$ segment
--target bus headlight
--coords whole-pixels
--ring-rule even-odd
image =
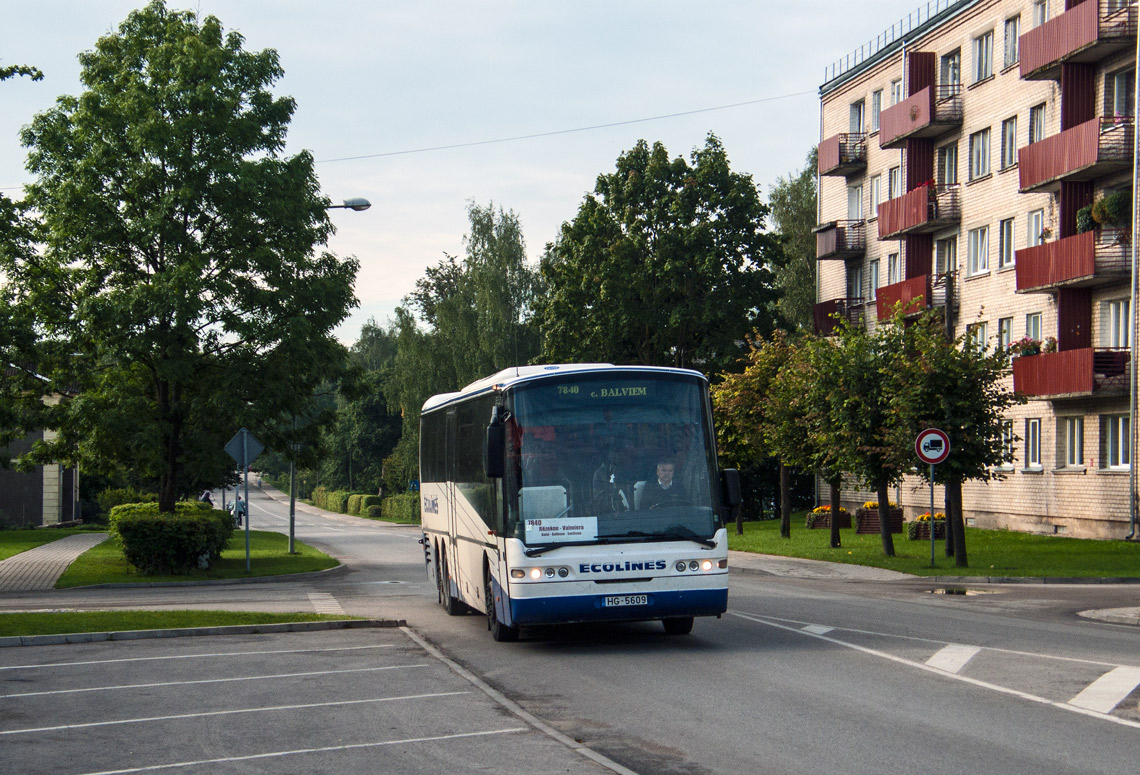
[[[695,560],[690,561],[688,566],[690,571],[697,571],[701,565]]]
[[[682,560],[676,563],[676,570],[679,572],[683,572],[686,570],[687,566],[686,562]]]
[[[534,568],[530,570],[530,575],[533,580],[539,580],[542,575],[542,569],[538,568]]]
[[[701,569],[706,572],[711,571],[713,567],[713,562],[708,559],[704,559],[701,564]]]
[[[564,578],[568,576],[569,572],[568,568],[560,567],[557,572],[559,577]]]
[[[545,569],[545,576],[548,578],[553,578],[556,572],[554,568],[550,567]]]

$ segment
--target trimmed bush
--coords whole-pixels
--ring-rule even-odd
[[[383,517],[383,505],[369,505],[366,510],[366,516],[370,519],[378,520]]]
[[[369,507],[382,505],[383,498],[378,495],[363,495],[361,502],[361,513],[364,514]]]
[[[362,501],[365,495],[361,494],[354,494],[349,496],[347,503],[347,514],[359,516],[362,512]]]
[[[409,492],[383,499],[381,510],[383,519],[406,524],[420,524],[420,501],[418,492]]]
[[[219,558],[234,529],[233,519],[229,513],[200,502],[179,502],[173,514],[159,512],[157,503],[138,503],[118,505],[111,510],[109,523],[111,533],[122,550],[127,561],[145,575],[184,574],[200,567],[200,561],[208,562]]]
[[[157,502],[158,496],[153,493],[145,493],[132,488],[109,488],[100,492],[95,498],[101,513],[108,516],[113,508],[120,505],[150,502]]]

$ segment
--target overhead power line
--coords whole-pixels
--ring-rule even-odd
[[[583,132],[655,121],[730,109],[807,95],[817,95],[817,90],[809,90],[731,104],[647,117],[581,127],[478,141],[473,141],[412,149],[316,160],[316,163],[329,163],[398,156],[497,144]]]

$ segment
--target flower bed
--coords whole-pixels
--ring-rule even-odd
[[[877,505],[873,508],[865,504],[863,508],[857,510],[855,517],[856,534],[876,534],[880,532],[880,520]],[[889,529],[891,533],[903,533],[903,513],[901,508],[891,504],[888,516]]]
[[[911,522],[906,523],[908,540],[929,540],[931,525],[930,512],[921,515]],[[946,539],[946,528],[945,515],[940,512],[934,514],[934,536],[936,540]]]
[[[831,527],[831,510],[830,505],[824,505],[816,508],[807,514],[805,527],[808,529],[822,529]],[[851,528],[851,515],[845,508],[840,507],[836,521],[839,528]]]

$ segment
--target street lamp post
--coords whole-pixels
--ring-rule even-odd
[[[335,205],[330,205],[325,209],[350,209],[354,211],[363,211],[369,209],[371,205],[370,201],[364,198],[358,197],[343,200],[343,204]]]

